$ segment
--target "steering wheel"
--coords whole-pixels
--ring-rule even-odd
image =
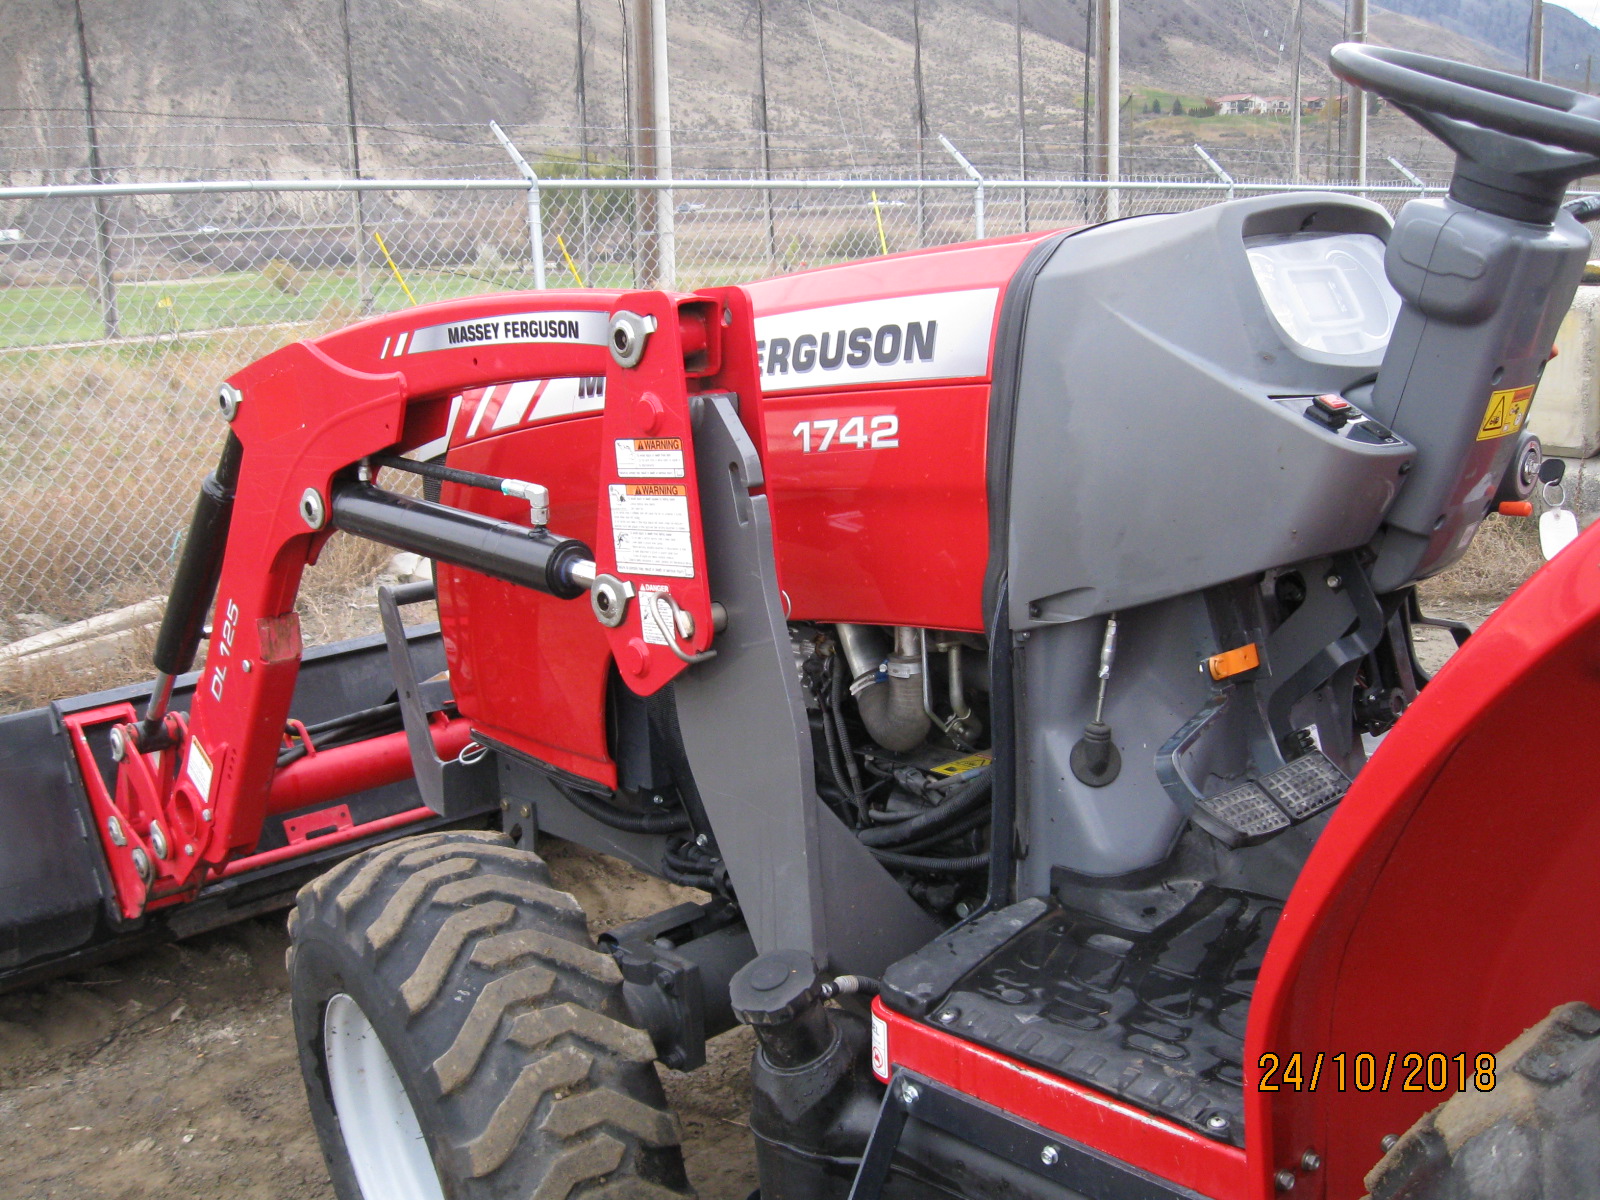
[[[1600,169],[1600,100],[1557,86],[1451,60],[1363,43],[1345,43],[1335,46],[1330,55],[1333,72],[1352,84],[1388,99],[1448,145],[1458,156],[1450,195],[1464,204],[1514,219],[1549,224],[1569,182]]]

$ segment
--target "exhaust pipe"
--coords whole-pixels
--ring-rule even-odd
[[[932,724],[924,708],[921,632],[912,626],[895,628],[893,650],[886,659],[887,679],[868,682],[857,691],[863,680],[874,677],[883,657],[874,653],[877,631],[869,626],[838,624],[841,646],[852,673],[860,714],[871,738],[882,747],[893,752],[908,752],[925,742]]]

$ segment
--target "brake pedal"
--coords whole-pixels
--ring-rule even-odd
[[[1196,823],[1230,848],[1241,846],[1263,839],[1288,828],[1292,823],[1289,817],[1256,782],[1249,782],[1217,795],[1199,799],[1192,814]]]
[[[1304,820],[1326,809],[1343,797],[1351,781],[1329,758],[1319,751],[1301,756],[1258,780],[1261,787],[1295,822]]]
[[[1231,848],[1260,841],[1320,813],[1341,799],[1351,784],[1347,776],[1321,752],[1311,752],[1256,780],[1242,784],[1218,795],[1199,799],[1192,816],[1196,823]]]

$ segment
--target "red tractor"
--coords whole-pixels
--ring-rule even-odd
[[[1450,195],[1401,210],[1317,190],[909,254],[689,294],[593,290],[523,293],[427,305],[277,351],[221,385],[228,444],[199,501],[156,656],[158,683],[0,721],[6,965],[13,980],[298,899],[291,920],[294,1011],[309,1099],[337,1192],[346,1200],[687,1197],[679,1134],[653,1067],[696,1068],[709,1038],[744,1021],[757,1035],[750,1116],[764,1200],[923,1198],[1593,1197],[1600,1188],[1600,738],[1600,534],[1584,535],[1499,610],[1431,683],[1412,650],[1417,582],[1460,558],[1486,514],[1531,494],[1542,470],[1526,411],[1590,249],[1566,184],[1600,168],[1600,101],[1540,83],[1397,51],[1343,45],[1334,69],[1414,116],[1458,153]],[[385,638],[303,653],[294,604],[301,573],[335,529],[430,557],[438,583],[382,591]],[[534,854],[540,832],[575,841],[707,896],[590,939],[583,912]],[[406,628],[402,607],[437,596],[439,627]],[[402,472],[423,477],[421,501],[382,485]],[[212,611],[204,668],[187,674]]]

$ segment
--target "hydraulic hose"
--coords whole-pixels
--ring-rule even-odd
[[[991,861],[988,851],[959,858],[942,858],[911,855],[882,850],[873,850],[874,857],[884,866],[903,870],[960,873],[973,872],[986,869]]]
[[[912,818],[889,825],[860,830],[856,836],[868,847],[892,847],[919,840],[925,836],[947,828],[978,808],[988,795],[990,786],[990,773],[986,770],[942,803]]]
[[[846,725],[842,706],[845,687],[840,671],[838,657],[830,659],[826,688],[841,753],[848,776],[849,792],[854,802],[858,817],[865,823],[868,805],[856,761],[855,754]]]
[[[929,849],[987,825],[990,819],[990,815],[986,808],[969,813],[951,826],[905,843],[893,845],[892,849],[898,853],[914,853]]]
[[[624,832],[657,834],[681,832],[690,828],[690,818],[686,812],[638,814],[625,812],[597,798],[558,784],[558,790],[580,811],[607,826]]]

